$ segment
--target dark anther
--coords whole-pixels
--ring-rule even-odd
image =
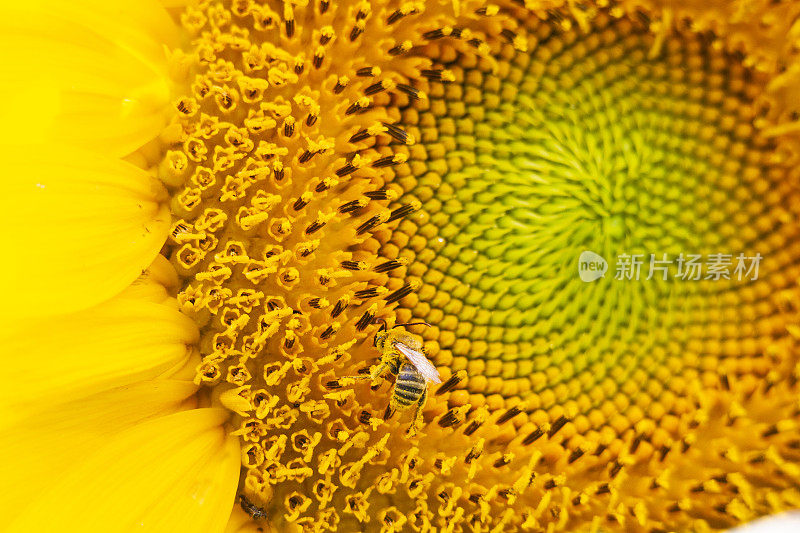
[[[631,444],[629,452],[631,454],[635,453],[645,436],[642,434],[638,434],[635,438]]]
[[[474,448],[469,451],[467,455],[465,456],[464,461],[467,464],[471,464],[473,460],[474,460],[480,457],[482,453],[481,451],[476,451]]]
[[[339,300],[334,306],[330,314],[332,318],[336,318],[338,316],[345,310],[348,305],[348,304],[343,301],[344,300]]]
[[[452,426],[458,422],[454,409],[451,409],[443,415],[438,422],[439,426],[444,428]]]
[[[513,488],[509,488],[499,491],[498,494],[499,496],[507,500],[514,492]]]
[[[562,415],[553,423],[548,433],[548,438],[552,438],[560,429],[564,427],[569,420],[569,419]]]
[[[454,389],[463,378],[465,377],[461,370],[454,374],[446,381],[439,387],[435,393],[437,396],[450,391]]]
[[[387,221],[388,223],[406,216],[411,213],[417,210],[417,208],[411,204],[406,204],[391,212],[390,216]]]
[[[623,466],[619,461],[615,460],[610,470],[609,475],[611,479],[615,478],[621,470]]]
[[[413,99],[418,99],[420,98],[419,94],[419,90],[415,89],[415,88],[405,84],[398,84],[397,89],[405,93]]]
[[[321,222],[316,221],[312,223],[306,228],[305,233],[309,235],[312,234],[320,229],[325,226],[325,223],[321,223]]]
[[[372,200],[386,200],[388,197],[388,192],[385,190],[377,190],[375,191],[369,191],[364,194],[366,197]]]
[[[387,129],[389,134],[395,139],[402,143],[406,143],[408,136],[407,132],[398,127],[394,125],[389,123],[384,122],[382,123]]]
[[[659,452],[659,462],[663,462],[666,456],[669,452],[672,449],[664,444],[660,449]]]
[[[387,19],[387,24],[391,25],[399,20],[404,16],[402,12],[399,10],[395,10]]]
[[[371,298],[377,296],[378,294],[376,287],[372,287],[362,290],[356,291],[355,294],[356,298],[363,299]]]
[[[522,442],[525,445],[530,445],[544,435],[544,431],[538,428],[524,438]]]
[[[468,436],[472,435],[482,424],[476,421],[472,421],[464,430],[463,433]]]
[[[518,407],[514,406],[501,415],[497,421],[497,425],[502,424],[510,420],[514,417],[522,412]]]
[[[568,459],[568,463],[571,464],[573,463],[581,457],[585,452],[579,448],[575,449],[570,455]]]
[[[336,171],[336,174],[338,177],[342,177],[350,174],[356,170],[357,170],[355,166],[354,167],[351,163],[347,163],[347,164]]]
[[[439,29],[435,30],[429,31],[423,34],[424,39],[433,40],[441,38],[445,36],[443,29]]]
[[[363,263],[356,261],[342,261],[340,264],[342,268],[346,269],[347,270],[357,271],[362,269]]]
[[[602,444],[598,444],[597,448],[594,453],[593,455],[595,456],[599,456],[607,449],[607,445],[600,443]]]
[[[364,206],[364,204],[358,200],[353,200],[341,205],[338,209],[340,213],[346,213],[354,211]]]
[[[401,266],[404,264],[396,260],[391,260],[384,263],[377,265],[373,267],[373,271],[380,273],[388,272]]]
[[[395,163],[393,154],[389,156],[385,156],[378,159],[374,161],[371,165],[374,168],[379,168],[389,166]]]
[[[362,331],[371,324],[373,319],[376,316],[368,311],[366,311],[359,320],[356,324],[357,331]]]
[[[504,457],[500,457],[502,458],[498,458],[493,464],[494,469],[495,468],[499,468],[504,466],[510,463],[510,461]]]
[[[320,339],[326,339],[330,337],[334,334],[334,329],[332,326],[328,326],[323,332],[320,337],[322,338]]]
[[[516,33],[509,29],[505,29],[501,31],[501,35],[506,38],[509,42],[513,42],[516,39],[517,35]]]
[[[388,295],[385,299],[387,303],[393,303],[403,298],[414,291],[410,284],[406,284],[396,291]]]
[[[769,437],[777,434],[778,433],[778,429],[776,425],[774,424],[762,433],[762,437]]]
[[[421,71],[421,75],[429,79],[429,80],[443,82],[443,74],[444,70],[428,69],[424,69]]]
[[[355,113],[364,109],[361,106],[358,102],[355,102],[349,106],[345,111],[345,115],[351,115]]]
[[[379,81],[369,86],[365,89],[364,94],[368,96],[381,92],[384,88],[382,81]]]
[[[350,137],[349,142],[354,143],[359,142],[366,139],[370,136],[367,129],[362,129]]]
[[[307,205],[308,205],[308,201],[303,199],[302,197],[296,200],[293,205],[293,210],[298,211],[302,209]]]
[[[380,216],[377,215],[372,217],[362,224],[357,228],[357,235],[360,235],[372,229],[376,226],[382,221]]]

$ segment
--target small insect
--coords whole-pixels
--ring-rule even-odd
[[[251,502],[245,495],[239,493],[240,504],[243,510],[255,520],[261,520],[267,518],[267,511]]]
[[[390,329],[384,319],[375,319],[382,323],[373,340],[373,345],[381,351],[381,360],[368,375],[348,376],[354,379],[368,379],[375,381],[387,370],[396,377],[389,404],[384,414],[384,419],[390,418],[397,409],[406,409],[416,404],[414,419],[408,433],[414,435],[422,416],[422,408],[426,402],[429,383],[442,383],[437,369],[424,354],[420,340],[403,329],[396,329],[401,326],[423,325],[431,326],[424,322],[398,324]]]

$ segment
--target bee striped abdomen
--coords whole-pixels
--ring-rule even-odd
[[[418,402],[426,388],[426,383],[424,378],[416,368],[411,363],[403,363],[397,376],[395,384],[394,394],[394,398],[399,406],[408,407]]]

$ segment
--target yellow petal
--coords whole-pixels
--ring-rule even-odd
[[[39,410],[42,403],[62,403],[112,388],[155,378],[183,363],[191,355],[187,345],[197,340],[197,329],[193,322],[178,311],[174,299],[159,303],[129,298],[124,294],[90,309],[63,316],[19,321],[0,333],[0,344],[3,348],[1,362],[6,378],[0,390],[0,420],[14,420]]]
[[[175,8],[184,7],[188,5],[196,3],[196,0],[161,0],[160,2],[164,7],[169,8]]]
[[[238,481],[240,464],[238,439],[228,435],[222,426],[227,414],[222,409],[193,409],[148,421],[119,434],[64,474],[39,480],[41,492],[29,495],[32,501],[9,527],[10,532],[40,531],[43,523],[56,516],[59,523],[83,532],[132,530],[174,532],[222,532],[232,508]]]
[[[52,405],[43,405],[39,411],[32,412],[24,419],[0,431],[0,469],[3,473],[0,484],[0,515],[5,523],[18,514],[31,498],[31,494],[40,491],[40,480],[59,472],[83,458],[88,450],[93,450],[104,444],[108,437],[134,426],[148,419],[166,415],[191,407],[185,401],[198,389],[191,381],[160,380],[142,382],[106,391],[78,401]]]
[[[73,149],[46,147],[4,148],[0,152],[4,166],[2,180],[3,193],[0,197],[0,240],[3,244],[4,258],[0,265],[0,289],[4,303],[0,308],[0,316],[33,316],[68,312],[88,307],[107,299],[128,286],[152,262],[166,238],[170,221],[169,211],[161,187],[143,170],[124,162]]]
[[[122,2],[42,0],[38,2],[2,2],[0,8],[0,95],[5,103],[0,109],[0,141],[4,144],[23,142],[55,142],[75,144],[118,156],[134,151],[159,133],[165,122],[165,111],[171,102],[165,47],[176,44],[177,30],[164,9],[155,1]]]
[[[130,285],[124,289],[120,295],[128,299],[136,299],[158,303],[164,303],[168,300],[172,305],[175,301],[171,295],[174,293],[179,283],[178,278],[173,266],[169,262],[163,255],[158,254],[152,264]]]

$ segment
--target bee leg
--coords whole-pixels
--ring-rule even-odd
[[[382,362],[376,366],[371,372],[369,377],[374,381],[378,379],[389,367],[387,363]]]
[[[407,432],[410,437],[416,435],[417,430],[422,424],[422,409],[426,402],[427,396],[427,387],[423,392],[417,404],[413,421]]]
[[[396,409],[392,408],[391,404],[392,403],[388,404],[384,412],[383,418],[385,421],[390,419],[393,415]]]
[[[348,376],[344,376],[341,378],[350,378],[356,380],[364,380],[368,379],[374,382],[383,374],[388,367],[385,363],[381,363],[376,367],[368,374],[361,374]]]
[[[371,375],[362,374],[358,374],[360,375],[341,376],[343,377],[337,379],[349,379],[358,380],[371,379]]]

